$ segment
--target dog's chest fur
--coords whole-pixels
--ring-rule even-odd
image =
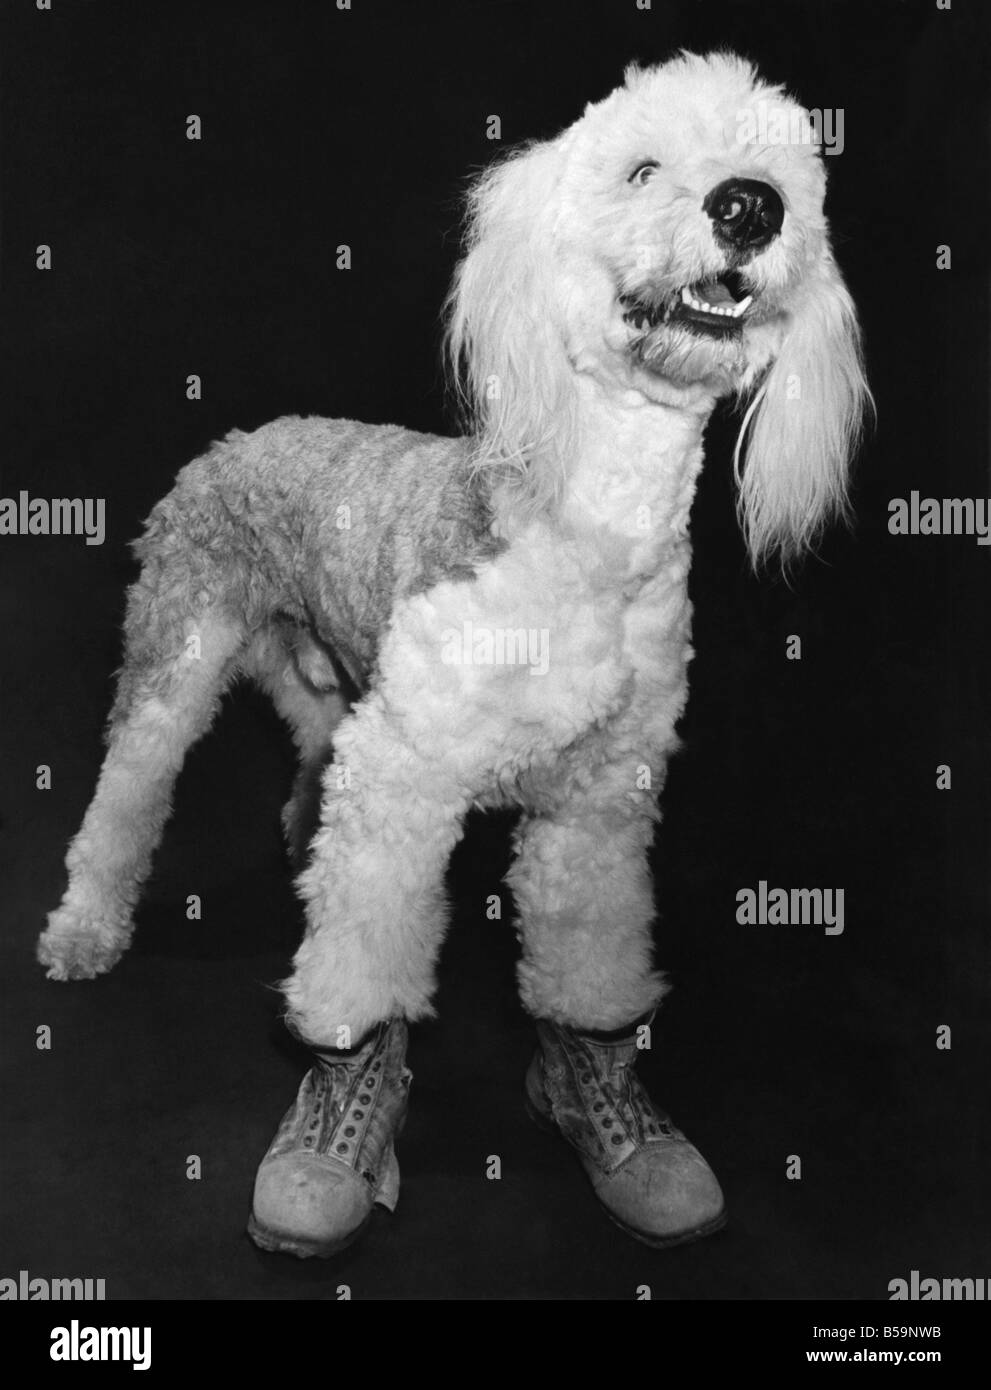
[[[395,713],[400,711],[409,734],[431,747],[482,797],[533,768],[556,763],[561,753],[642,703],[645,710],[631,719],[633,739],[642,726],[644,748],[651,742],[649,705],[653,700],[667,734],[684,698],[690,629],[688,517],[702,459],[701,420],[622,402],[590,412],[582,422],[583,450],[572,466],[555,515],[514,526],[496,521],[508,548],[482,565],[472,579],[442,582],[397,604],[379,653],[377,690]]]

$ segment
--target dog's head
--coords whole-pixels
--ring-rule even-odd
[[[480,436],[482,459],[517,467],[522,491],[535,506],[547,504],[578,439],[577,374],[675,407],[733,394],[749,402],[737,449],[741,516],[755,561],[776,549],[787,559],[811,542],[825,520],[844,509],[846,468],[867,399],[855,312],[832,255],[824,213],[825,169],[807,113],[735,55],[683,55],[655,69],[628,68],[624,84],[554,140],[523,147],[482,174],[470,193],[467,254],[458,269],[449,302],[449,348]]]

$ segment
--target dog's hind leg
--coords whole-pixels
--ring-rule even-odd
[[[324,649],[302,628],[290,623],[268,624],[255,635],[240,665],[244,674],[250,676],[268,695],[289,726],[299,754],[299,765],[290,799],[282,812],[282,822],[290,857],[295,867],[301,868],[305,861],[307,848],[319,822],[322,771],[333,755],[333,732],[350,707],[339,686],[333,664]]]
[[[172,789],[188,748],[210,725],[245,639],[244,625],[211,600],[209,590],[197,590],[204,606],[197,612],[189,604],[188,576],[180,587],[187,606],[180,605],[179,575],[166,567],[150,565],[130,591],[125,629],[125,656],[107,736],[108,746],[95,793],[67,856],[69,883],[60,907],[49,915],[47,930],[41,935],[36,952],[50,979],[89,979],[110,969],[126,949],[132,933],[132,915],[171,807]]]

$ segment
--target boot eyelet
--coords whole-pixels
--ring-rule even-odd
[[[620,1134],[613,1134],[610,1141],[614,1146],[622,1145],[623,1141],[623,1136]]]
[[[339,1143],[336,1147],[338,1153],[345,1154],[349,1151],[349,1145],[345,1143]]]
[[[314,1142],[313,1136],[306,1136],[304,1139],[304,1145],[308,1147],[312,1146]]]
[[[354,1136],[356,1132],[354,1126],[349,1126],[344,1129],[343,1133],[346,1137],[350,1138]]]
[[[603,1128],[610,1129],[613,1125],[613,1119],[610,1117],[605,1117],[602,1121]]]
[[[371,1096],[367,1094],[363,1094],[358,1097],[359,1101],[362,1105],[366,1105],[370,1104],[371,1100]]]
[[[592,1107],[595,1112],[598,1113],[605,1109],[605,1102],[600,1100],[595,1102]]]
[[[353,1119],[360,1122],[364,1117],[364,1112],[356,1109],[353,1113]]]

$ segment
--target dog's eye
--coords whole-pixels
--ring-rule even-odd
[[[636,170],[629,176],[628,183],[638,186],[642,186],[647,183],[654,173],[660,167],[658,161],[654,160],[648,160],[636,168]]]

